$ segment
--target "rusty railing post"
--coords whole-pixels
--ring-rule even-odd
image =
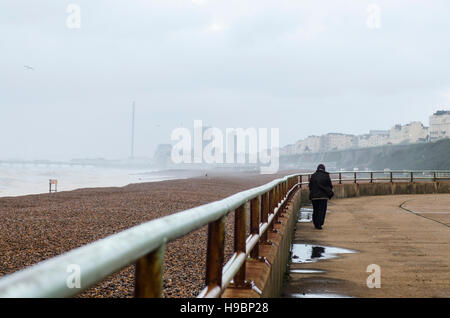
[[[243,203],[239,208],[235,210],[234,247],[235,253],[238,255],[243,253],[246,254],[246,221],[247,207],[247,203]],[[246,287],[246,260],[243,264],[237,273],[234,278],[234,286],[239,288],[240,287]]]
[[[275,187],[273,187],[269,192],[269,204],[270,202],[269,209],[269,215],[274,213],[275,203]]]
[[[274,209],[274,213],[276,208],[277,210],[280,206],[280,199],[281,195],[280,190],[280,184],[276,186],[275,185],[275,189],[274,204],[275,204]],[[278,221],[279,213],[277,213],[274,218],[273,221],[276,222]]]
[[[413,183],[414,177],[413,176],[413,172],[411,172],[410,175],[410,182]]]
[[[393,174],[394,173],[390,172],[390,182],[393,183]]]
[[[141,258],[136,262],[135,275],[135,297],[140,298],[163,298],[163,280],[165,244],[163,244],[157,249]]]
[[[279,189],[279,203],[281,203],[282,199],[284,196],[284,182],[282,182],[281,184],[280,182]]]
[[[280,205],[282,194],[282,189],[281,191],[282,184],[280,184],[277,186],[276,195],[276,207],[279,207]]]
[[[225,227],[225,218],[227,217],[223,217],[218,220],[214,222],[208,223],[208,237],[207,248],[206,271],[206,275],[205,282],[208,289],[206,296],[211,291],[215,289],[220,288],[217,290],[220,294],[222,285],[222,273],[224,258]]]
[[[250,227],[250,231],[251,235],[259,235],[260,216],[261,208],[261,198],[262,197],[258,196],[257,197],[251,200],[251,210]],[[250,257],[256,259],[259,257],[259,241],[258,239],[258,243],[255,245],[250,254]]]
[[[437,180],[436,170],[435,172],[434,170],[433,175],[433,181],[436,182]]]
[[[342,184],[342,174],[343,173],[339,172],[339,184]]]
[[[354,172],[354,183],[357,183],[357,172]]]
[[[279,189],[278,185],[274,187],[274,212],[275,214],[275,210],[278,206],[279,200]]]
[[[302,184],[303,180],[301,179],[303,179],[301,174],[299,177],[300,189],[302,186]]]
[[[269,197],[269,214],[273,214],[274,213],[275,205],[275,187],[268,191]],[[273,226],[274,223],[272,221],[269,225],[269,229],[272,230],[273,230],[274,227]]]
[[[373,172],[370,172],[370,183],[373,183]]]
[[[261,200],[262,200],[261,209],[261,223],[263,223],[263,224],[268,222],[268,216],[270,207],[269,200],[269,192],[267,192],[263,194]],[[261,236],[261,243],[267,243],[268,241],[268,230],[266,230]]]
[[[281,183],[277,186],[276,203],[276,207],[279,207],[280,205],[282,194],[282,183]]]

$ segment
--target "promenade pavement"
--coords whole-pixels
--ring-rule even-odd
[[[323,230],[316,230],[312,223],[297,223],[294,241],[295,246],[315,251],[309,256],[310,260],[304,260],[296,255],[293,259],[287,281],[282,291],[282,297],[450,297],[450,194],[442,194],[430,195],[401,195],[362,197],[329,201],[329,208]],[[321,260],[317,258],[324,250],[319,247],[337,247],[352,250],[356,253],[337,254],[336,258]],[[374,267],[379,269],[379,280],[376,281]],[[380,283],[379,288],[368,288],[368,280],[370,286]],[[293,254],[301,254],[293,249]],[[300,270],[313,270],[305,273]],[[306,244],[314,245],[307,248]]]

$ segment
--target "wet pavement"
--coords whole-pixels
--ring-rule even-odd
[[[450,297],[450,235],[448,217],[450,213],[450,194],[430,195],[397,195],[362,197],[334,200],[330,200],[323,230],[317,231],[312,224],[312,208],[305,205],[299,212],[292,247],[292,261],[281,293],[282,297],[308,298],[313,297],[323,298],[334,297]],[[380,288],[371,288],[368,283],[371,273],[368,269],[374,264],[380,267]]]
[[[307,223],[312,222],[312,217],[313,211],[312,206],[306,206],[301,208],[298,214],[298,222],[303,223]]]

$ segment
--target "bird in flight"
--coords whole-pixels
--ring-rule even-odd
[[[30,66],[26,65],[24,67],[29,70],[34,70],[34,68]]]

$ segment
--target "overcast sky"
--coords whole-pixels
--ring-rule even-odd
[[[280,142],[282,146],[305,137],[333,132],[363,134],[372,129],[388,129],[395,124],[419,120],[428,126],[428,116],[438,109],[450,109],[450,1],[388,0],[384,1],[220,0],[85,0],[81,1],[29,0],[0,0],[0,158],[63,159],[86,157],[125,158],[130,154],[130,125],[132,100],[136,100],[136,156],[151,156],[157,144],[170,142],[171,130],[181,126],[192,128],[194,120],[199,119],[208,125],[223,129],[237,127],[280,128]],[[73,2],[81,9],[81,28],[69,28],[67,7]],[[376,15],[371,4],[377,5],[381,14]]]

